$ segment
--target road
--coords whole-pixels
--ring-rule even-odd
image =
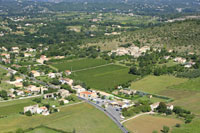
[[[105,109],[98,105],[86,99],[84,99],[80,97],[78,98],[92,105],[98,109],[106,114],[109,118],[115,122],[117,126],[121,129],[123,133],[129,133],[127,129],[126,131],[126,128],[119,122],[121,121],[119,121],[110,113]]]

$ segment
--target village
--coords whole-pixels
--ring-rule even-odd
[[[10,88],[5,99],[5,100],[20,99],[36,96],[42,97],[42,99],[52,99],[58,102],[63,105],[65,104],[69,104],[70,101],[68,100],[70,95],[75,95],[76,97],[91,101],[97,105],[107,110],[116,117],[119,121],[125,118],[122,114],[122,110],[125,108],[128,108],[135,105],[135,101],[119,96],[122,94],[126,95],[126,97],[133,96],[147,97],[151,100],[152,95],[139,92],[135,90],[131,90],[128,88],[124,88],[120,86],[111,94],[101,91],[91,89],[87,89],[78,84],[74,84],[74,81],[67,77],[73,73],[69,70],[65,70],[64,72],[58,72],[48,67],[45,63],[51,58],[47,58],[45,55],[41,55],[39,58],[35,58],[38,50],[31,48],[27,48],[26,50],[22,50],[18,47],[13,47],[9,50],[2,46],[1,51],[1,63],[5,65],[12,64],[10,67],[6,68],[9,72],[7,75],[11,79],[6,83],[13,85],[13,88]],[[127,48],[120,48],[116,50],[111,51],[110,55],[114,53],[119,56],[130,55],[136,58],[140,56],[151,48],[147,46],[140,48],[136,46],[132,46]],[[51,111],[45,106],[39,105],[37,104],[24,107],[24,115],[28,112],[32,114],[36,114],[49,115]],[[163,57],[167,60],[169,59],[173,59],[173,61],[184,65],[184,67],[189,68],[196,63],[191,61],[187,62],[186,58],[179,57],[173,58],[169,56]],[[28,65],[25,70],[24,66],[18,65],[20,61],[22,62],[31,61],[36,63],[33,65]],[[50,82],[41,81],[37,77],[41,76],[45,76],[53,80]],[[158,107],[160,102],[150,103],[151,110],[149,111],[153,111]],[[54,59],[61,59],[66,58],[63,56],[51,57]],[[42,52],[42,50],[48,50],[48,47],[44,47],[38,52]],[[166,106],[173,111],[173,105]],[[56,109],[56,105],[50,105],[55,109]],[[192,52],[188,54],[193,54]],[[40,46],[42,47],[42,43]]]

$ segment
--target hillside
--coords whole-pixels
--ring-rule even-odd
[[[175,49],[175,50],[183,52],[188,51],[194,51],[199,52],[200,47],[199,45],[200,39],[199,34],[200,36],[200,20],[188,20],[184,21],[177,22],[171,23],[169,23],[159,26],[133,31],[131,32],[127,32],[116,38],[111,37],[99,42],[95,43],[91,43],[90,45],[98,45],[104,50],[109,50],[117,48],[118,45],[129,43],[142,46],[143,45],[150,45],[154,47],[165,47],[169,49]]]

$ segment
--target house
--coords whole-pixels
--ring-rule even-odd
[[[20,90],[16,90],[18,96],[23,95],[24,95],[24,91]]]
[[[66,104],[70,102],[69,101],[65,99],[59,99],[59,102],[63,101],[65,105]]]
[[[36,105],[35,105],[24,107],[24,113],[28,112],[28,111],[32,112],[30,113],[33,114],[37,113],[37,110],[39,106],[38,105],[37,103]]]
[[[156,103],[150,105],[152,111],[153,111],[159,106],[160,102],[156,102]]]
[[[32,70],[31,73],[32,73],[34,77],[36,77],[40,76],[40,73],[38,71]]]
[[[15,82],[14,85],[17,87],[23,87],[23,83],[19,82]]]
[[[69,91],[64,89],[60,89],[59,91],[58,89],[58,92],[62,98],[68,97],[70,95]]]
[[[44,91],[47,91],[49,89],[47,88],[41,87],[41,94],[44,94]]]
[[[44,106],[42,107],[37,108],[37,112],[38,114],[42,114],[42,112],[44,112],[48,111],[48,108]]]
[[[47,93],[49,94],[44,94],[44,99],[53,98],[54,98],[54,93]]]
[[[17,68],[17,69],[21,67],[20,65],[14,64],[11,66]]]
[[[7,48],[3,47],[2,48],[3,51],[8,51]]]
[[[11,50],[12,48],[12,52],[17,53],[19,53],[19,47],[12,47]]]
[[[48,61],[49,60],[45,55],[41,55],[40,59],[37,59],[37,63],[38,62],[42,64],[44,64],[44,61]]]
[[[24,53],[24,57],[31,57],[33,55],[29,53]]]
[[[86,91],[86,89],[79,85],[75,85],[77,86],[72,86],[72,88],[74,91],[75,89],[77,93],[78,93]]]
[[[132,95],[136,93],[138,91],[134,90],[127,89],[125,90],[126,89],[122,89],[118,92],[124,93],[122,94]]]
[[[63,84],[67,84],[71,86],[72,86],[73,82],[73,80],[68,78],[61,78],[59,81]]]
[[[103,96],[108,99],[111,98],[115,97],[111,94],[101,91],[97,91],[97,93],[98,93],[102,96]]]
[[[56,77],[56,74],[51,72],[47,74],[49,76],[47,77],[54,78]]]
[[[66,70],[65,73],[67,76],[71,74],[71,71],[70,70]]]
[[[15,82],[23,82],[23,78],[18,77],[14,78],[16,79]]]
[[[164,59],[168,60],[170,57],[171,56],[164,56]]]
[[[27,48],[27,50],[25,51],[30,52],[35,52],[37,50],[32,48]]]
[[[84,91],[79,93],[78,92],[78,96],[83,98],[90,99],[97,98],[98,96],[96,93],[87,91]]]
[[[10,54],[4,53],[2,53],[1,56],[7,58],[5,59],[10,59]]]
[[[167,109],[172,110],[174,109],[174,106],[171,104],[167,104]]]
[[[177,57],[173,60],[176,62],[183,64],[186,62],[186,59],[181,57]]]
[[[25,89],[33,93],[40,93],[40,87],[37,87],[33,85],[30,85]]]

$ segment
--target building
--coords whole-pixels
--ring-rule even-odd
[[[58,89],[58,92],[62,98],[68,97],[70,95],[69,91],[64,89],[60,89],[59,91]]]
[[[152,111],[153,111],[159,106],[160,102],[156,102],[156,103],[150,105]]]
[[[24,53],[24,57],[31,57],[33,55],[29,53]]]
[[[32,112],[30,113],[33,114],[37,113],[37,109],[39,108],[38,104],[35,105],[24,107],[24,113],[28,112],[28,111]]]
[[[66,70],[65,73],[67,76],[71,74],[71,71],[70,70]]]
[[[115,97],[111,94],[101,91],[97,91],[97,93],[101,95],[102,96],[103,96],[108,99],[111,98]]]
[[[171,104],[167,104],[167,109],[173,110],[174,108],[175,107]]]
[[[19,53],[19,47],[12,47],[11,50],[12,48],[12,52],[17,53]]]
[[[33,85],[30,85],[25,89],[33,93],[40,93],[40,89],[41,91],[40,87],[37,87]]]
[[[47,93],[49,94],[44,94],[44,99],[53,98],[54,98],[54,93]]]
[[[134,90],[126,89],[125,91],[125,89],[122,89],[118,91],[124,94],[131,95],[138,93],[136,92],[138,91]]]
[[[49,60],[45,55],[41,55],[40,59],[37,59],[37,63],[38,62],[42,64],[44,64],[44,61],[48,61]]]
[[[71,86],[72,86],[73,82],[73,80],[68,78],[61,78],[59,81],[63,84],[67,84]]]
[[[77,93],[78,93],[86,91],[86,89],[79,85],[75,85],[77,86],[72,86],[72,88],[74,91],[75,89]]]
[[[98,96],[96,93],[87,91],[84,91],[79,93],[78,92],[78,96],[83,98],[90,99],[97,98]]]
[[[181,57],[176,57],[174,60],[174,61],[182,64],[186,63],[186,59]]]
[[[40,76],[40,73],[34,70],[32,70],[31,72],[33,76],[33,77],[37,77]]]

